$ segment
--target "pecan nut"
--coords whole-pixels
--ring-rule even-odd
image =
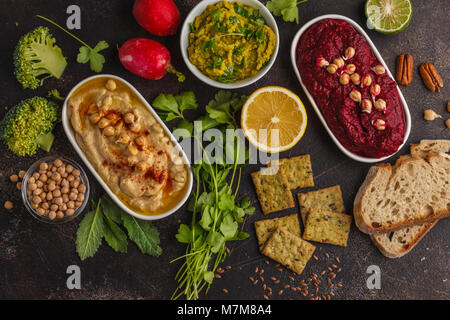
[[[397,59],[396,78],[397,82],[401,85],[408,86],[411,84],[413,77],[413,63],[414,65],[413,57],[409,54],[400,54]]]
[[[439,92],[441,87],[442,88],[444,84],[442,79],[433,64],[427,62],[423,64],[419,67],[419,71],[425,85],[429,90],[435,92]]]

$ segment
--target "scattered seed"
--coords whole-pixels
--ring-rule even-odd
[[[289,280],[292,281],[296,280],[293,278],[295,277],[290,276],[289,275]]]
[[[220,268],[217,268],[216,272],[220,274],[224,273],[224,270],[223,269],[219,267]]]
[[[269,260],[266,259],[265,262],[268,266],[269,262],[270,264]]]
[[[340,283],[336,284],[337,287],[341,288],[343,286],[342,283]]]
[[[282,295],[283,294],[283,290],[280,290],[278,293],[278,295]]]
[[[259,272],[260,276],[261,275],[264,273],[264,269],[261,269]]]
[[[270,279],[273,281],[274,281],[278,280],[276,278],[272,276]]]
[[[332,277],[331,275],[331,279],[335,279],[336,278],[336,274],[333,273]]]
[[[259,269],[257,266],[254,271],[254,273],[258,273]]]
[[[335,296],[334,292],[332,291],[328,294],[331,296]]]
[[[228,293],[228,290],[224,288],[221,290],[225,293]]]
[[[309,297],[313,297],[315,295],[311,293],[310,295],[309,293]]]
[[[302,292],[301,295],[305,297],[307,296],[307,292]]]
[[[270,291],[266,294],[270,297],[272,295],[272,291]]]
[[[335,257],[335,261],[338,263],[340,263],[341,262],[339,258],[340,257]]]
[[[280,282],[280,280],[278,280],[274,281],[275,284],[279,284]]]
[[[260,276],[261,283],[262,282],[264,282],[264,277]]]
[[[265,295],[263,296],[265,300],[268,300],[269,299],[267,295]]]
[[[291,287],[289,288],[293,291],[297,291],[297,287]]]
[[[266,290],[267,289],[267,285],[265,284],[263,284],[263,290]]]
[[[313,255],[313,259],[317,261],[318,261],[319,258],[315,255]]]
[[[335,271],[339,273],[340,271],[341,273],[341,270],[343,269],[339,268]]]
[[[283,270],[282,268],[277,268],[276,270],[280,272],[284,271]]]
[[[312,280],[312,278],[307,278],[307,282],[311,282]]]
[[[276,264],[275,266],[276,268],[281,266],[279,265],[281,264]]]
[[[221,277],[221,275],[217,274],[215,274],[215,278],[220,279]]]
[[[326,270],[324,270],[320,272],[320,275],[323,276],[326,272]]]
[[[257,284],[259,280],[257,279],[253,281],[253,285],[256,285]]]
[[[330,258],[330,255],[327,253],[324,254],[324,255],[327,259]]]
[[[227,247],[226,250],[226,252],[229,256],[231,254],[231,250]]]
[[[332,283],[330,284],[329,285],[330,290],[331,289],[334,288],[334,284]]]
[[[316,273],[313,273],[312,276],[315,280],[318,276]]]
[[[287,284],[284,286],[284,289],[288,289],[290,286],[291,285]]]
[[[230,265],[226,265],[228,266],[225,266],[226,270],[230,270],[232,267]]]
[[[319,287],[316,287],[315,292],[317,294],[319,290]]]
[[[250,276],[249,279],[251,282],[254,282],[254,278]]]
[[[338,268],[336,264],[332,264],[332,266],[331,264],[332,268],[337,269]]]

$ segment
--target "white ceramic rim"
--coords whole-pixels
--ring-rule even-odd
[[[142,220],[158,220],[166,217],[174,213],[187,201],[191,193],[193,182],[193,177],[192,172],[190,169],[190,163],[184,151],[180,145],[167,127],[143,96],[139,92],[138,90],[127,81],[120,77],[108,74],[99,74],[85,79],[78,83],[68,94],[64,102],[62,112],[62,121],[65,132],[70,142],[86,166],[97,180],[110,197],[122,210],[135,217]],[[178,204],[169,210],[158,215],[145,215],[135,212],[124,204],[111,190],[107,184],[106,184],[86,157],[78,145],[74,136],[73,130],[67,115],[67,107],[68,101],[72,94],[81,86],[87,82],[97,78],[111,78],[122,82],[127,85],[134,94],[140,99],[157,121],[163,128],[168,136],[182,155],[182,157],[188,168],[188,184],[184,196]]]
[[[403,142],[393,154],[380,158],[373,158],[363,157],[351,152],[344,147],[335,136],[328,126],[321,112],[314,99],[307,89],[302,80],[296,62],[296,50],[298,42],[301,36],[310,26],[319,21],[326,19],[340,19],[348,22],[358,31],[363,35],[370,46],[373,52],[382,65],[384,66],[389,76],[393,79],[393,77],[390,71],[379,52],[367,34],[356,22],[351,19],[341,15],[331,14],[327,14],[315,18],[311,20],[303,26],[300,29],[296,34],[293,39],[291,47],[291,62],[296,75],[301,85],[316,113],[323,125],[334,142],[341,151],[349,157],[357,161],[367,163],[374,163],[386,160],[396,154],[406,143],[411,130],[411,117],[408,106],[397,84],[397,88],[400,99],[402,103],[405,116],[406,128]]]
[[[202,14],[208,5],[214,4],[223,1],[221,0],[202,0],[190,11],[183,23],[180,36],[180,47],[182,56],[188,68],[198,79],[211,86],[222,89],[233,89],[245,87],[252,84],[262,78],[272,67],[276,59],[279,48],[279,31],[275,20],[270,12],[260,1],[254,0],[226,0],[229,2],[239,2],[242,4],[250,6],[259,10],[261,15],[264,19],[269,27],[273,30],[277,38],[276,46],[273,54],[267,66],[260,70],[260,72],[254,76],[234,83],[222,83],[211,79],[205,75],[194,65],[190,62],[187,51],[188,45],[188,37],[190,33],[190,23],[192,23],[196,17]]]

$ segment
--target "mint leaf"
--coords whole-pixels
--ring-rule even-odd
[[[147,254],[154,256],[158,256],[163,252],[159,245],[160,241],[159,237],[159,233],[156,228],[152,225],[150,221],[139,220],[128,214],[123,212],[121,216],[124,225],[128,232],[129,237],[138,247],[142,253]]]
[[[126,234],[122,230],[114,221],[105,215],[104,216],[105,221],[104,226],[104,236],[105,240],[110,247],[117,252],[126,253],[127,251],[127,247],[128,243]]]
[[[79,256],[82,261],[89,257],[93,257],[97,251],[101,243],[103,236],[104,227],[104,223],[102,215],[100,208],[101,201],[99,200],[95,209],[88,212],[80,223],[77,233],[76,242],[76,249]]]

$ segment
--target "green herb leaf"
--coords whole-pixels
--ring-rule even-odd
[[[104,227],[104,223],[102,214],[100,208],[101,201],[99,200],[95,208],[88,212],[80,223],[79,227],[77,231],[76,244],[76,249],[79,256],[82,261],[90,257],[94,256],[102,242]]]
[[[225,238],[225,240],[229,240],[234,238],[236,235],[238,231],[238,223],[232,219],[234,218],[230,215],[225,216],[225,217],[220,225],[220,228],[219,228],[221,232]]]
[[[104,213],[104,236],[105,240],[110,247],[117,252],[125,253],[127,252],[128,240],[126,235],[118,225]]]
[[[129,237],[138,247],[142,253],[147,254],[154,256],[158,256],[163,252],[159,245],[160,240],[159,237],[159,233],[156,228],[152,225],[150,221],[139,220],[128,214],[123,212],[121,216],[124,225],[128,232]]]
[[[307,1],[308,0],[304,0],[297,2],[297,0],[274,0],[266,2],[266,7],[276,16],[282,16],[284,21],[289,22],[294,22],[299,23],[299,18],[298,9],[297,5]]]
[[[187,244],[192,242],[192,232],[190,228],[185,224],[181,224],[179,227],[178,232],[175,237],[181,243],[185,243]]]
[[[188,91],[179,94],[175,96],[175,98],[178,104],[178,107],[181,113],[185,111],[185,110],[194,109],[198,108],[198,104],[195,95],[192,91]]]
[[[207,243],[212,247],[211,250],[213,253],[217,253],[225,242],[225,239],[223,235],[217,231],[211,230],[208,234],[207,238],[206,239]]]

